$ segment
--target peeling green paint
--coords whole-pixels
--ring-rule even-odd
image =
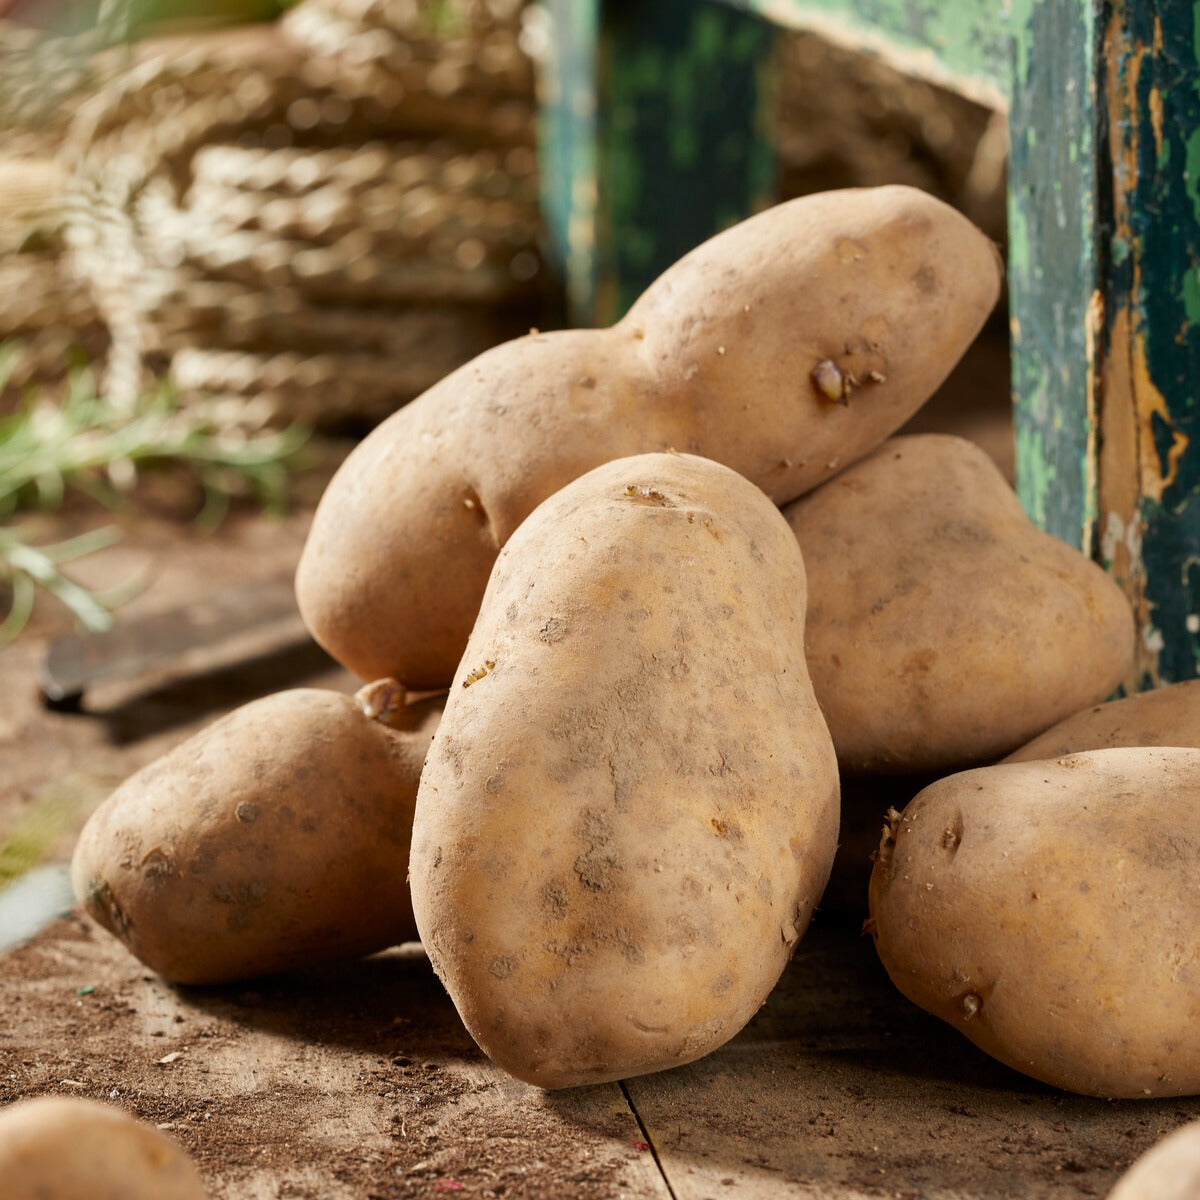
[[[689,250],[729,223],[770,202],[774,180],[774,157],[767,135],[763,99],[774,34],[764,22],[724,4],[686,0],[661,0],[647,5],[604,5],[595,72],[603,101],[597,130],[598,194],[594,296],[587,312],[574,311],[576,323],[607,324],[618,318],[654,278]]]
[[[1188,267],[1182,281],[1182,297],[1186,317],[1189,325],[1200,323],[1200,265],[1194,264]]]
[[[1109,0],[1110,43],[1117,74],[1109,115],[1114,144],[1114,215],[1105,218],[1124,223],[1130,254],[1109,266],[1110,332],[1123,313],[1121,328],[1130,330],[1128,345],[1113,344],[1111,353],[1126,355],[1132,364],[1132,394],[1119,400],[1132,405],[1139,439],[1154,450],[1148,462],[1137,445],[1129,447],[1126,488],[1140,497],[1131,517],[1140,527],[1137,607],[1144,677],[1155,684],[1197,677],[1197,606],[1195,565],[1200,557],[1200,294],[1200,8],[1193,0],[1159,0],[1152,8],[1127,0]]]
[[[570,312],[588,311],[594,303],[595,287],[594,234],[597,167],[596,156],[596,112],[598,104],[595,75],[599,28],[599,10],[595,4],[578,4],[573,0],[544,0],[544,12],[551,29],[547,58],[539,72],[540,110],[538,129],[539,173],[542,211],[547,230],[546,245],[548,263],[562,281]]]
[[[1081,177],[1077,162],[1094,162],[1095,134],[1087,84],[1093,67],[1095,30],[1091,18],[1073,6],[1040,0],[1029,9],[1026,26],[1017,33],[1012,102],[1009,207],[1009,297],[1014,314],[1013,377],[1018,493],[1027,513],[1044,529],[1090,553],[1098,507],[1094,466],[1090,461],[1093,418],[1089,388],[1088,306],[1096,287],[1094,181]]]
[[[1192,132],[1185,142],[1185,185],[1187,194],[1191,198],[1193,211],[1197,220],[1200,220],[1200,128]],[[1164,137],[1164,149],[1170,146],[1170,138]]]
[[[643,5],[604,4],[599,0],[548,0],[552,53],[540,72],[543,101],[539,137],[550,259],[566,282],[569,318],[573,324],[607,324],[619,317],[649,282],[677,258],[726,224],[769,202],[773,181],[773,159],[761,111],[773,34],[762,21],[723,4],[669,0]]]
[[[1022,469],[1022,483],[1021,498],[1023,506],[1032,520],[1041,527],[1046,527],[1047,501],[1057,473],[1054,465],[1046,460],[1045,453],[1045,443],[1036,427],[1021,425],[1016,430],[1016,455]]]
[[[944,0],[730,0],[738,6],[760,14],[781,25],[793,28],[837,28],[847,38],[869,46],[873,42],[886,42],[890,49],[908,52],[912,66],[941,81],[962,86],[980,83],[999,96],[1006,94],[1012,56],[1012,28],[1023,19],[1031,0],[1014,0],[1006,13],[1004,4],[951,2]]]

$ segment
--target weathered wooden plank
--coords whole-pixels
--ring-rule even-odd
[[[1200,251],[1200,5],[1187,0],[1115,1],[1106,5],[1098,88],[1111,184],[1103,196],[1105,296],[1100,371],[1100,552],[1132,599],[1139,624],[1138,656],[1129,689],[1196,677],[1200,655]]]
[[[870,945],[854,928],[828,922],[811,928],[780,984],[749,1026],[725,1048],[686,1068],[628,1081],[625,1086],[678,1200],[712,1200],[723,1195],[755,1200],[860,1200],[871,1195],[931,1200],[1063,1200],[1105,1195],[1130,1160],[1175,1126],[1200,1116],[1200,1099],[1114,1103],[1059,1093],[1029,1080],[986,1057],[954,1030],[919,1011],[892,989]]]
[[[1029,0],[1008,0],[1008,4],[985,0],[817,0],[727,0],[782,27],[816,33],[825,39],[883,57],[911,73],[975,98],[994,107],[1004,107],[1008,102],[1014,8],[1021,9]]]
[[[1097,114],[1094,81],[1097,46],[1092,0],[1035,0],[1022,23],[1014,27],[1013,93],[1010,116],[1009,275],[1018,491],[1027,513],[1043,528],[1090,554],[1096,515],[1095,366],[1102,280],[1097,251]]]

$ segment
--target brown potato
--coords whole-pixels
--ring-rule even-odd
[[[930,434],[893,438],[847,471],[784,509],[804,553],[809,580],[807,647],[810,673],[844,772],[942,772],[994,760],[1067,715],[1112,693],[1132,661],[1134,625],[1131,607],[1116,582],[1083,554],[1034,527],[996,466],[980,448],[959,437]]]
[[[879,956],[894,983],[910,1000],[956,1027],[981,1049],[1015,1069],[1059,1088],[1102,1097],[1178,1096],[1200,1092],[1200,1025],[1196,1022],[1200,950],[1200,749],[1141,747],[1089,751],[1054,760],[1001,764],[949,776],[924,789],[894,820],[881,846],[870,884],[871,926]]]
[[[998,296],[1001,263],[992,243],[956,211],[912,188],[886,187],[803,197],[754,217],[699,246],[652,284],[623,320],[610,329],[533,334],[483,353],[387,420],[354,450],[330,484],[315,516],[295,581],[300,608],[313,635],[334,657],[364,678],[393,676],[412,688],[446,686],[461,658],[497,551],[538,503],[583,472],[619,456],[672,449],[711,457],[746,475],[779,504],[792,499],[875,447],[932,394],[976,335]]]
[[[1085,750],[1129,746],[1187,746],[1200,748],[1200,680],[1188,680],[1087,708],[1066,718],[1008,755],[1004,761],[1023,761],[1056,757]]]
[[[473,1037],[496,1062],[519,1078],[550,1088],[612,1080],[690,1062],[734,1036],[767,997],[803,932],[827,879],[837,837],[838,782],[832,747],[807,677],[803,652],[804,567],[793,536],[768,498],[733,471],[692,455],[647,455],[612,462],[585,475],[537,508],[500,554],[420,784],[410,869],[414,909],[425,948]]]
[[[1159,1141],[1132,1164],[1108,1195],[1108,1200],[1193,1200],[1200,1195],[1200,1121],[1193,1121],[1180,1127]]]
[[[152,1126],[112,1106],[80,1098],[54,1096],[22,1101],[0,1110],[0,1194],[6,1200],[206,1200],[207,1194],[201,1175],[182,1147]]]
[[[77,897],[93,917],[119,938],[146,964],[174,983],[217,983],[373,952],[416,936],[405,873],[418,778],[441,708],[433,699],[405,707],[399,688],[382,681],[354,697],[311,689],[288,690],[240,707],[132,776],[89,819],[75,849],[71,872]],[[382,691],[391,704],[383,715],[394,727],[366,715]]]

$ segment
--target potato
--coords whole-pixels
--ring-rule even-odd
[[[1085,750],[1129,746],[1163,745],[1200,748],[1200,680],[1188,680],[1091,707],[1067,717],[1008,756],[1005,761],[1023,761],[1056,757]]]
[[[89,818],[73,854],[72,879],[79,902],[148,966],[173,982],[192,984],[223,982],[373,952],[416,936],[405,874],[418,777],[440,710],[432,699],[406,707],[396,684],[383,680],[355,697],[311,689],[291,689],[242,706],[133,775]],[[395,729],[368,716],[369,712],[393,721]],[[378,712],[379,694],[391,706]]]
[[[784,509],[804,554],[810,584],[806,639],[810,673],[844,772],[940,772],[995,760],[1072,712],[1107,697],[1132,663],[1135,629],[1131,607],[1116,582],[1083,554],[1033,526],[998,469],[982,450],[962,438],[931,434],[893,438],[847,471]]]
[[[1108,1194],[1108,1200],[1193,1200],[1200,1195],[1200,1121],[1193,1121],[1180,1127],[1159,1141],[1133,1163]]]
[[[792,499],[875,447],[931,395],[975,336],[997,299],[1002,265],[992,243],[958,213],[928,195],[901,186],[804,196],[754,217],[704,243],[666,271],[614,328],[530,335],[495,348],[462,367],[378,427],[344,462],[318,507],[295,580],[300,609],[313,635],[334,657],[365,679],[392,675],[411,688],[446,687],[459,663],[498,549],[539,502],[585,471],[620,456],[673,449],[715,458],[750,478],[779,504]]]
[[[206,1200],[207,1193],[197,1168],[180,1145],[148,1124],[106,1104],[80,1098],[55,1096],[24,1100],[0,1110],[0,1192],[6,1200]]]
[[[918,1005],[955,1026],[985,1052],[1027,1075],[1066,1090],[1103,1097],[1176,1096],[1200,1092],[1200,1027],[1196,1019],[1200,968],[1200,749],[1141,747],[1089,751],[1061,758],[980,768],[941,779],[917,795],[885,836],[870,882],[870,919],[879,956],[896,987]]]
[[[516,1077],[550,1088],[612,1080],[692,1061],[734,1036],[765,999],[803,933],[828,876],[837,836],[838,785],[832,746],[808,681],[803,654],[804,565],[785,521],[761,492],[729,469],[691,455],[646,455],[614,461],[583,476],[535,509],[500,554],[420,785],[410,866],[414,911],[425,948],[471,1033],[487,1054]]]

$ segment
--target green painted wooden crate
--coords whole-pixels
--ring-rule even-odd
[[[1141,637],[1131,689],[1196,677],[1200,660],[1200,416],[1197,404],[1200,303],[1200,4],[1176,0],[776,0],[545,0],[549,30],[542,126],[545,202],[554,255],[567,283],[574,323],[605,324],[616,318],[655,275],[706,236],[771,201],[772,155],[767,121],[772,41],[778,28],[805,29],[903,61],[909,70],[1007,108],[1010,123],[1009,276],[1018,490],[1028,512],[1042,527],[1098,558],[1121,580],[1136,610]]]

